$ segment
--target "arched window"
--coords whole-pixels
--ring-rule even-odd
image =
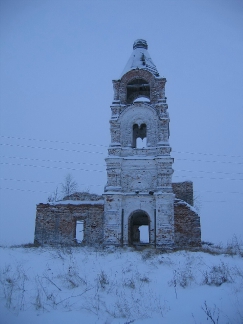
[[[133,148],[141,148],[146,147],[147,143],[147,130],[146,123],[145,125],[144,123],[139,126],[138,124],[134,124],[133,127],[133,142],[132,144]]]
[[[150,100],[150,86],[148,82],[146,80],[142,79],[135,79],[133,80],[127,84],[127,102],[130,103],[131,103],[136,99],[140,97],[144,97]]]

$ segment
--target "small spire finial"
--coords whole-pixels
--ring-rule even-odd
[[[143,48],[147,50],[148,48],[147,41],[142,39],[138,39],[134,42],[133,47],[133,49],[139,48]]]

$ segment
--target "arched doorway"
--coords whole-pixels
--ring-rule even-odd
[[[132,213],[129,219],[129,242],[131,245],[148,244],[150,243],[150,234],[149,236],[150,228],[150,221],[149,217],[146,212],[142,211],[143,210],[139,210]]]

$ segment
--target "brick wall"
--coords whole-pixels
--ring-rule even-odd
[[[201,246],[201,235],[200,218],[192,206],[181,200],[176,199],[174,205],[174,216],[175,238],[175,247],[186,247]]]
[[[83,243],[86,245],[93,245],[100,244],[103,239],[103,221],[104,207],[103,203],[90,204],[81,203],[83,204],[41,204],[37,205],[35,229],[35,243],[43,245],[44,244],[75,244],[76,224],[76,220],[84,220],[84,230]]]
[[[185,182],[172,183],[172,188],[176,198],[184,201],[193,206],[193,182],[189,181],[183,181]]]
[[[78,205],[70,204],[58,204],[54,205],[48,204],[41,204],[37,205],[35,233],[35,243],[42,245],[47,244],[65,244],[70,245],[75,244],[76,221],[80,220],[84,221],[84,232],[83,245],[101,245],[103,242],[103,233],[104,229],[103,224],[104,205],[102,203],[90,204],[83,203]],[[200,218],[192,207],[183,201],[176,199],[174,206],[175,247],[200,246],[201,240]]]

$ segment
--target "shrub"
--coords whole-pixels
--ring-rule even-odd
[[[204,278],[203,279],[203,284],[210,285],[219,286],[227,282],[232,282],[233,280],[230,274],[230,271],[227,265],[223,262],[222,261],[219,265],[211,267],[212,268],[208,271],[205,271],[203,274]]]

